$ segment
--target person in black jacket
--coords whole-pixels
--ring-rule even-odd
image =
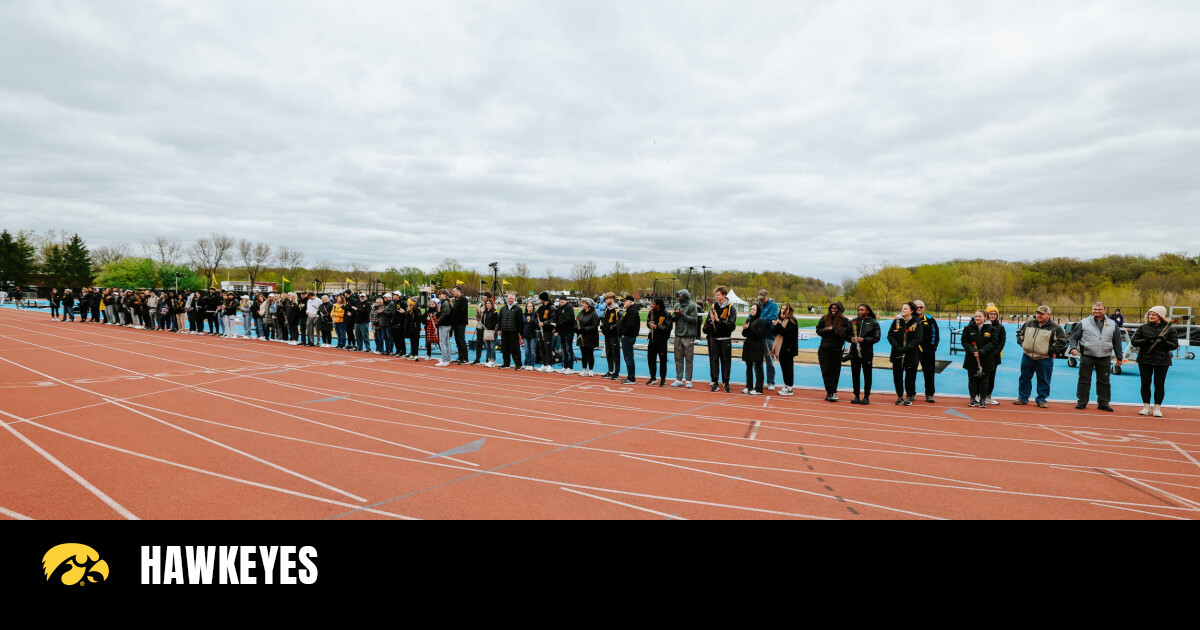
[[[452,326],[457,348],[458,364],[463,365],[467,364],[468,351],[465,336],[465,329],[468,322],[468,302],[466,297],[462,295],[461,289],[456,286],[452,289],[453,300],[452,313]]]
[[[577,324],[579,336],[579,345],[581,357],[581,375],[587,377],[594,376],[595,361],[594,356],[594,350],[599,344],[599,336],[600,318],[594,307],[594,301],[589,298],[582,298],[582,307],[577,320]]]
[[[926,402],[931,403],[935,402],[936,351],[940,340],[939,329],[935,318],[927,314],[924,302],[916,299],[913,303],[917,308],[915,313],[921,325],[922,339],[919,349],[920,355],[919,364],[924,376],[925,394]]]
[[[742,389],[742,394],[757,395],[763,395],[764,380],[765,338],[771,334],[771,323],[759,317],[761,306],[756,302],[751,304],[746,322],[742,325],[742,332],[744,339],[742,347],[742,359],[746,367],[746,388]]]
[[[665,301],[661,298],[655,298],[647,315],[648,340],[647,347],[647,354],[649,373],[649,378],[647,385],[658,383],[660,387],[665,386],[668,344],[671,333],[673,317],[666,309]],[[656,370],[659,374],[656,380]]]
[[[495,367],[495,356],[496,336],[499,326],[499,315],[490,297],[486,295],[482,297],[476,313],[479,328],[476,337],[477,348],[476,361],[472,364],[479,364],[479,351],[484,350],[484,367]]]
[[[63,308],[63,313],[60,321],[69,321],[74,322],[74,310],[75,299],[71,289],[65,289],[62,300]]]
[[[997,370],[1002,361],[1002,354],[1006,342],[1007,332],[1001,320],[997,307],[993,304],[988,304],[985,313],[995,335],[994,348],[990,370],[985,370],[986,381],[982,383],[981,397],[986,405],[995,405],[999,404],[992,396],[994,389]]]
[[[101,321],[100,316],[100,293],[98,289],[92,289],[89,303],[91,314],[91,321],[98,323]]]
[[[575,358],[573,345],[576,327],[576,318],[574,309],[570,306],[568,298],[560,295],[555,315],[555,333],[558,339],[558,344],[562,352],[563,369],[562,373],[568,375],[576,374],[573,369]]]
[[[49,299],[50,313],[51,319],[59,319],[59,312],[61,301],[61,297],[57,288],[53,288],[50,294]]]
[[[378,314],[377,325],[375,332],[376,336],[382,339],[383,347],[382,356],[391,356],[395,348],[393,336],[394,322],[397,317],[396,309],[396,305],[392,298],[392,294],[389,292],[383,294],[382,298],[383,302],[382,308]]]
[[[319,326],[322,340],[322,347],[331,348],[332,344],[333,318],[332,319],[333,304],[329,299],[328,295],[321,296],[321,304],[318,309]]]
[[[825,401],[838,402],[837,392],[840,376],[843,351],[846,341],[850,337],[851,329],[849,321],[844,315],[844,305],[840,302],[834,302],[829,305],[826,315],[822,316],[818,322],[816,330],[821,339],[818,351],[818,359],[826,392]]]
[[[615,293],[608,292],[603,295],[605,307],[601,320],[600,329],[604,336],[604,353],[607,363],[607,372],[601,377],[616,380],[620,372],[620,335],[618,331],[618,326],[620,315],[620,311],[617,306]]]
[[[854,397],[850,403],[868,405],[872,386],[874,345],[881,340],[881,330],[875,314],[869,305],[860,303],[857,307],[857,317],[851,321],[850,357]],[[860,375],[861,374],[862,396],[860,399]]]
[[[548,292],[543,291],[539,295],[540,305],[536,311],[539,334],[539,350],[542,366],[538,371],[547,372],[553,372],[556,361],[554,350],[555,325],[556,325],[555,309],[551,302]]]
[[[970,397],[969,407],[987,408],[987,403],[983,391],[987,381],[987,372],[994,369],[994,358],[997,336],[984,310],[976,310],[972,321],[962,329],[961,344],[966,353],[963,365],[968,374],[968,389]]]
[[[1179,346],[1178,333],[1168,321],[1166,308],[1160,305],[1152,307],[1146,314],[1146,323],[1138,328],[1130,341],[1130,345],[1138,349],[1137,363],[1141,380],[1141,396],[1144,406],[1139,415],[1152,415],[1156,417],[1162,417],[1161,407],[1165,394],[1164,390],[1166,374],[1172,362],[1172,354]],[[1151,384],[1154,388],[1153,404],[1151,404]]]
[[[785,303],[779,306],[779,318],[772,322],[772,333],[778,344],[778,348],[775,354],[776,360],[780,367],[784,385],[777,395],[784,396],[794,396],[793,388],[794,380],[794,360],[798,353],[798,324],[794,314],[794,307],[789,303]]]
[[[626,366],[626,377],[621,384],[636,384],[636,366],[634,362],[634,346],[640,333],[641,323],[640,309],[631,294],[624,297],[624,308],[618,323],[618,332],[621,337],[622,352]]]
[[[523,366],[521,357],[522,337],[524,325],[523,309],[517,304],[515,294],[510,292],[505,295],[505,303],[499,311],[499,328],[501,351],[503,362],[500,369],[511,368],[521,370]]]
[[[887,338],[892,347],[890,358],[893,368],[893,376],[897,397],[896,405],[911,405],[915,397],[916,374],[920,359],[920,346],[922,338],[921,322],[918,318],[916,305],[910,302],[902,305],[900,314],[891,326]]]
[[[727,298],[729,289],[724,286],[718,286],[713,291],[714,304],[709,310],[702,331],[706,335],[709,352],[710,374],[710,391],[716,392],[723,383],[725,393],[730,393],[729,385],[732,356],[731,336],[736,327],[737,313],[735,307]]]

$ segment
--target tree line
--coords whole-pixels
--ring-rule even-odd
[[[1200,256],[1166,252],[1153,257],[1114,255],[1085,260],[1063,257],[1033,261],[959,260],[914,266],[884,265],[859,268],[859,275],[834,283],[781,271],[715,270],[707,267],[633,271],[622,261],[603,271],[594,261],[583,261],[558,274],[552,267],[538,273],[521,261],[495,270],[501,290],[525,296],[542,291],[571,291],[590,297],[610,290],[619,294],[670,294],[686,286],[697,299],[720,284],[729,287],[749,301],[765,288],[776,301],[803,305],[833,302],[869,302],[881,311],[893,311],[909,299],[920,298],[934,311],[970,310],[991,302],[1016,307],[1087,305],[1096,300],[1122,306],[1162,304],[1200,306]],[[160,236],[135,246],[122,242],[89,249],[81,236],[52,230],[42,234],[0,232],[0,285],[33,284],[62,287],[92,285],[122,288],[161,288],[200,289],[219,284],[221,279],[277,283],[288,290],[340,284],[346,281],[387,290],[412,291],[421,285],[460,286],[468,296],[491,288],[492,270],[471,269],[449,257],[429,270],[409,265],[376,270],[357,262],[322,259],[308,263],[304,253],[293,248],[235,238],[217,232],[186,243]]]

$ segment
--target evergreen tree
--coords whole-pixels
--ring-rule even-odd
[[[68,243],[61,248],[61,261],[58,267],[58,277],[72,287],[83,286],[91,284],[92,274],[92,264],[88,250],[78,234],[74,234]]]

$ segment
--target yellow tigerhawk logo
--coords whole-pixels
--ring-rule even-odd
[[[109,575],[109,568],[106,562],[100,558],[98,552],[86,545],[75,543],[64,543],[56,546],[47,551],[43,558],[43,567],[47,582],[60,568],[67,567],[61,576],[61,580],[64,585],[84,585],[90,583],[97,583],[106,580]]]

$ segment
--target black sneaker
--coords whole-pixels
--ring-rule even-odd
[[[861,404],[861,401],[860,397],[856,396],[850,401],[851,404],[855,404],[856,405]]]
[[[864,396],[860,404],[864,405],[868,405],[870,404],[869,397],[870,396]]]
[[[710,391],[713,392],[717,392],[718,388],[718,385],[714,382],[715,383],[710,383]]]
[[[1099,405],[1098,408],[1099,410],[1107,412],[1113,412],[1114,410],[1111,406],[1107,405]]]
[[[905,398],[902,404],[905,406],[910,406],[914,403],[914,398],[912,397],[907,397],[909,398]]]
[[[897,399],[894,403],[894,405],[903,405],[906,399],[902,398],[897,398]]]
[[[637,384],[636,380],[626,378],[626,379],[622,380],[620,384],[629,385],[635,385]]]
[[[1079,403],[1075,405],[1075,409],[1086,409],[1087,405],[1086,403]]]
[[[649,386],[654,385],[657,379],[651,378],[647,381],[646,385]]]
[[[932,396],[926,396],[924,400],[928,403],[934,403],[935,401],[934,397]]]
[[[724,392],[727,393],[731,393],[731,389],[729,383],[724,383]]]

